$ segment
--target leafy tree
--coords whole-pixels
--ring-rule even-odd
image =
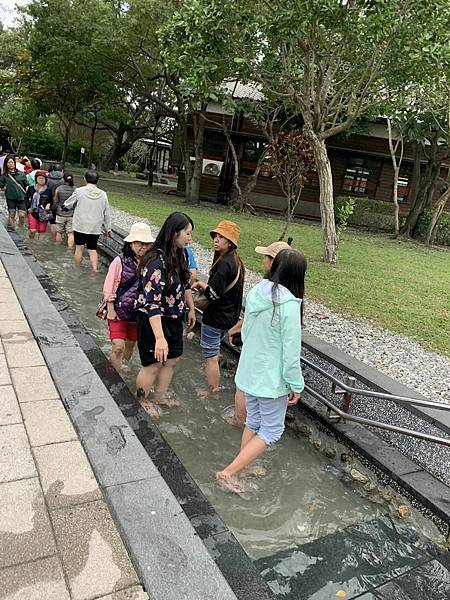
[[[63,126],[63,145],[62,164],[66,159],[71,129],[77,117],[90,106],[96,105],[111,93],[111,74],[93,50],[98,41],[107,38],[112,28],[112,17],[110,4],[105,0],[34,0],[23,8],[25,30],[27,31],[27,46],[29,58],[23,65],[23,75],[21,85],[24,97],[32,99],[43,113],[56,115]]]

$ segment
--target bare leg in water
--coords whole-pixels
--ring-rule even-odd
[[[256,433],[245,427],[243,433],[240,452],[234,460],[224,469],[216,473],[216,478],[224,482],[227,488],[236,493],[241,493],[246,490],[245,486],[235,477],[260,456],[263,454],[267,447],[267,445]]]
[[[136,380],[137,394],[137,399],[152,417],[157,418],[160,416],[160,410],[157,404],[162,404],[161,400],[165,399],[164,397],[170,385],[173,375],[175,367],[180,358],[169,359],[163,364],[157,363],[141,368]],[[147,399],[153,387],[154,391],[154,395],[153,402]],[[174,405],[174,403],[165,402],[170,405]]]

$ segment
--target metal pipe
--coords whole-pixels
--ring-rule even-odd
[[[306,358],[302,357],[301,362],[305,365],[311,368],[322,375],[326,378],[334,383],[343,390],[352,394],[368,397],[391,400],[401,403],[415,405],[439,410],[450,411],[450,404],[435,402],[427,400],[415,399],[415,398],[392,395],[387,393],[372,391],[353,387],[346,384],[329,373]]]
[[[450,438],[444,438],[392,425],[387,424],[380,422],[346,413],[337,407],[330,401],[320,394],[308,386],[305,386],[305,391],[313,397],[325,405],[330,410],[334,412],[345,421],[353,421],[365,425],[383,429],[394,432],[418,438],[424,440],[442,444],[450,447]]]

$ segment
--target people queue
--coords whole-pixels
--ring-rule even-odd
[[[213,400],[220,391],[219,347],[227,334],[231,343],[241,336],[242,346],[236,376],[235,411],[230,423],[244,426],[240,449],[234,460],[215,475],[227,489],[240,493],[245,487],[241,477],[264,451],[279,440],[283,433],[287,406],[298,403],[304,384],[300,363],[301,336],[306,258],[284,242],[275,242],[266,247],[258,247],[254,250],[263,256],[264,279],[250,290],[246,299],[245,315],[241,319],[245,272],[245,266],[238,253],[240,230],[236,223],[225,219],[210,231],[214,253],[207,282],[196,280],[197,266],[191,246],[194,224],[189,215],[176,211],[167,217],[155,239],[149,225],[135,222],[124,241],[122,253],[111,262],[104,282],[102,310],[107,323],[112,348],[110,362],[119,371],[126,370],[137,342],[141,366],[136,382],[136,399],[153,418],[159,418],[162,405],[176,406],[179,402],[169,390],[174,373],[183,353],[183,321],[192,330],[196,321],[195,301],[202,310],[200,343],[208,387],[199,394]],[[75,246],[74,262],[79,265],[86,246],[93,271],[98,269],[97,244],[102,232],[110,235],[111,215],[106,193],[97,187],[98,175],[96,171],[85,172],[85,186],[75,189],[72,176],[53,168],[53,177],[40,169],[38,164],[31,161],[28,177],[16,167],[15,157],[5,157],[0,187],[4,189],[8,207],[10,225],[14,226],[17,212],[21,227],[27,212],[30,235],[38,236],[45,233],[48,223],[54,226],[55,241],[61,242],[65,233],[69,247]]]
[[[221,342],[228,333],[231,340],[240,332],[243,343],[235,379],[236,389],[234,424],[244,424],[240,451],[230,464],[216,473],[216,478],[228,489],[239,494],[246,489],[240,474],[248,472],[255,460],[282,437],[287,406],[297,403],[304,386],[300,362],[302,317],[306,260],[302,254],[283,242],[276,242],[266,247],[256,247],[256,252],[263,255],[265,278],[248,292],[244,318],[241,313],[245,267],[238,253],[240,231],[237,224],[227,220],[221,222],[210,231],[214,252],[207,282],[195,280],[189,270],[194,223],[187,214],[176,212],[168,216],[154,240],[148,224],[135,223],[124,241],[123,253],[111,263],[104,284],[104,299],[108,306],[107,319],[112,349],[111,362],[119,371],[130,358],[136,341],[142,366],[136,380],[137,400],[154,419],[160,417],[161,405],[176,406],[178,401],[169,391],[174,372],[183,352],[183,318],[187,317],[188,328],[192,328],[196,322],[195,299],[200,290],[203,310],[200,344],[205,364],[207,387],[203,397],[216,398],[220,389],[219,355]],[[261,470],[253,468],[254,474],[261,474]]]

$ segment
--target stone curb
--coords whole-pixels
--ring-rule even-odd
[[[18,235],[9,235],[0,223],[0,254],[6,270],[59,392],[75,427],[129,552],[144,585],[153,600],[172,600],[175,596],[187,600],[228,600],[243,599],[268,600],[274,597],[249,558],[204,497],[171,449],[87,332],[86,332]],[[236,574],[235,563],[242,565],[242,574]],[[183,506],[175,497],[183,498]]]

